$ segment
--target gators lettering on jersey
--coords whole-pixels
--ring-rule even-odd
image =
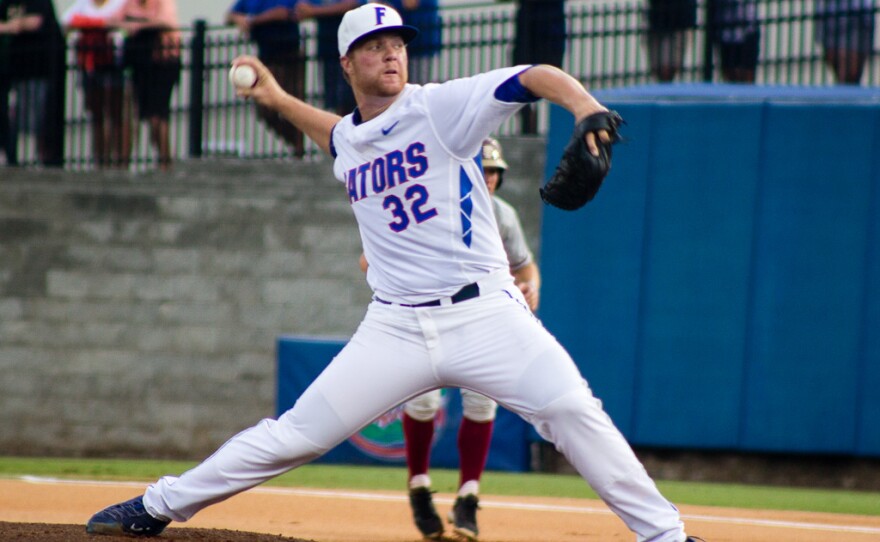
[[[521,66],[493,71],[473,77],[424,86],[407,85],[399,98],[382,115],[361,123],[356,112],[345,117],[334,128],[330,144],[335,157],[334,174],[345,186],[358,223],[365,255],[369,264],[367,280],[376,295],[385,300],[402,303],[419,303],[451,295],[463,286],[500,270],[508,271],[508,261],[499,237],[490,199],[479,164],[475,160],[484,138],[494,131],[525,102],[535,100],[520,84],[516,75],[528,67]]]
[[[349,170],[346,177],[350,202],[353,203],[368,195],[375,195],[415,178],[421,177],[427,171],[428,165],[424,144],[417,142],[411,144],[404,150],[395,150],[375,159],[371,162],[367,162]]]

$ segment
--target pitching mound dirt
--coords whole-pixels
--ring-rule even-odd
[[[125,536],[98,536],[86,534],[83,525],[73,525],[0,522],[0,540],[12,540],[24,542],[132,542],[133,538]],[[181,529],[169,528],[163,532],[159,540],[168,541],[246,542],[311,542],[301,539],[282,536],[220,529],[203,529],[193,528]]]

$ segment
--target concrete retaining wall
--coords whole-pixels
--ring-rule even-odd
[[[330,162],[255,162],[214,160],[177,163],[173,173],[74,172],[8,169],[0,171],[0,454],[96,455],[197,458],[211,452],[229,436],[274,412],[275,338],[283,333],[346,337],[356,329],[371,294],[357,265],[361,242],[344,191],[330,175]],[[533,248],[537,251],[540,202],[537,193],[543,166],[544,142],[536,138],[503,139],[511,169],[500,194],[519,208]]]

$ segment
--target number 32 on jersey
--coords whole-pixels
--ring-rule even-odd
[[[347,174],[347,185],[350,202],[354,203],[367,196],[380,195],[387,190],[421,177],[427,172],[429,166],[424,144],[416,141],[403,150],[395,150],[349,170]],[[428,205],[428,192],[423,184],[411,184],[403,193],[403,198],[396,194],[389,194],[382,200],[382,206],[391,213],[390,229],[398,233],[407,229],[413,221],[421,223],[437,215],[437,210]]]

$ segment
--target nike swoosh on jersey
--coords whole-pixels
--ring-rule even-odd
[[[398,120],[390,126],[386,128],[382,128],[381,131],[384,137],[391,133],[392,130],[396,127],[399,122],[399,120]]]

